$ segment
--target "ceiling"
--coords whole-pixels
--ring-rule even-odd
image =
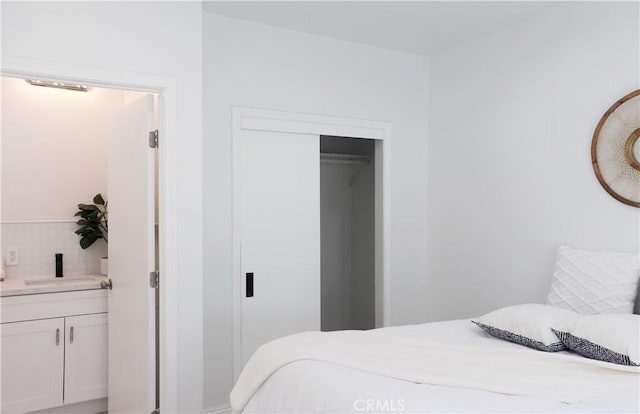
[[[328,2],[324,1],[297,1],[293,2],[249,1],[230,2],[204,0],[203,6],[204,11],[302,32],[380,47],[427,55],[437,50],[474,37],[498,31],[566,6],[567,2],[513,1],[391,1],[381,2],[359,1]]]

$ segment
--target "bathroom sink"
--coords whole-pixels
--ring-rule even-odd
[[[25,285],[29,286],[46,285],[64,285],[68,284],[95,281],[97,281],[100,279],[96,277],[89,276],[85,277],[72,277],[52,278],[32,279],[28,279],[24,280]]]

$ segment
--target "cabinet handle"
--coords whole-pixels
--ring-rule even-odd
[[[72,345],[74,338],[74,329],[72,326],[70,329],[70,342]]]
[[[58,329],[60,328],[56,329],[56,345],[59,345],[60,339],[60,329]]]

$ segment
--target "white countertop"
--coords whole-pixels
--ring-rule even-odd
[[[47,278],[20,278],[6,279],[0,283],[0,297],[60,292],[84,290],[101,289],[100,282],[107,279],[105,276],[97,275],[80,275],[76,276],[66,276],[62,278],[49,277]]]

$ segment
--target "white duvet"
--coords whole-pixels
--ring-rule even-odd
[[[326,333],[304,333],[277,340],[260,348],[246,366],[231,394],[232,409],[236,412],[459,412],[530,412],[534,411],[557,412],[638,412],[640,391],[638,369],[597,362],[567,353],[551,354],[532,350],[489,337],[467,320],[381,329],[367,332],[349,331]]]

